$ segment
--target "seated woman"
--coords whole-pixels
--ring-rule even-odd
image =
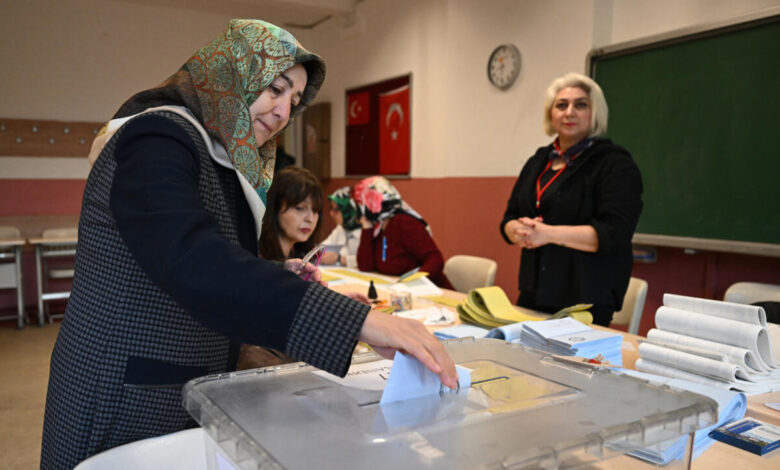
[[[308,170],[295,166],[288,166],[279,171],[275,176],[268,192],[268,206],[263,220],[259,245],[261,258],[274,261],[284,261],[291,258],[301,258],[316,245],[320,232],[323,196],[321,187],[316,177]],[[293,358],[275,349],[246,344],[242,344],[237,365],[238,370],[263,367],[293,362]]]
[[[360,222],[363,228],[357,256],[358,268],[362,271],[374,271],[394,275],[400,275],[419,266],[421,271],[427,272],[430,280],[441,288],[454,289],[443,272],[444,261],[442,254],[436,245],[429,232],[427,224],[420,215],[403,202],[398,191],[386,178],[375,176],[360,181],[353,189],[353,197],[365,213]]]
[[[292,258],[301,258],[320,241],[321,217],[323,206],[323,192],[318,180],[309,170],[295,166],[288,166],[275,175],[268,193],[266,213],[263,219],[259,246],[260,256],[271,261],[282,261]]]
[[[356,257],[360,241],[361,227],[359,220],[361,213],[352,196],[352,189],[349,185],[338,189],[328,197],[330,205],[330,213],[337,225],[324,241],[328,251],[323,254],[322,264],[339,264],[352,268],[358,267]]]

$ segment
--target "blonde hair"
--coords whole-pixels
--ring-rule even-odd
[[[589,77],[576,73],[569,73],[556,79],[547,87],[544,104],[543,127],[546,134],[552,136],[556,134],[551,122],[551,109],[556,96],[562,89],[570,87],[579,88],[586,92],[590,101],[592,109],[592,113],[589,137],[605,134],[607,130],[608,112],[608,107],[602,90],[598,84]]]

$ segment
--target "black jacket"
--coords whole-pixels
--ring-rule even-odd
[[[512,191],[499,229],[506,242],[511,243],[504,233],[504,224],[516,218],[542,216],[545,223],[552,225],[592,225],[598,235],[599,247],[597,253],[589,253],[551,244],[535,249],[523,249],[518,284],[521,293],[518,304],[550,312],[577,303],[592,303],[595,323],[609,324],[613,312],[621,308],[632,270],[632,248],[631,241],[642,207],[642,182],[639,170],[626,150],[606,139],[597,139],[592,146],[585,150],[550,186],[542,195],[539,210],[535,206],[536,197],[535,188],[537,178],[545,168],[552,145],[540,148],[525,164]]]

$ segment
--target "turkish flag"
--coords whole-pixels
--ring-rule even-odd
[[[409,96],[409,84],[402,87],[379,95],[379,166],[380,174],[409,174],[410,166],[410,129]]]
[[[357,125],[368,124],[370,120],[369,105],[369,91],[364,91],[366,92],[355,93],[348,95],[347,103],[348,125]]]

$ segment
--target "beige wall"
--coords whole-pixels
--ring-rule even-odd
[[[334,18],[310,31],[293,31],[306,46],[322,54],[328,62],[328,79],[319,99],[332,102],[332,175],[344,175],[344,89],[408,73],[413,75],[412,177],[515,176],[528,156],[548,139],[541,130],[540,109],[543,90],[551,79],[569,70],[584,72],[586,54],[592,48],[700,24],[719,21],[780,5],[780,0],[655,0],[366,0],[358,4],[356,18],[349,24],[342,18]],[[107,120],[123,100],[138,90],[155,85],[175,71],[196,49],[221,32],[231,17],[248,16],[252,11],[227,10],[220,13],[165,8],[142,2],[107,0],[12,0],[0,2],[0,117],[95,121]],[[516,84],[504,93],[487,83],[486,62],[494,46],[507,42],[514,42],[521,51],[524,66]],[[14,175],[30,172],[56,178],[62,170],[39,168],[35,158],[14,162]],[[74,177],[67,170],[60,177]]]

